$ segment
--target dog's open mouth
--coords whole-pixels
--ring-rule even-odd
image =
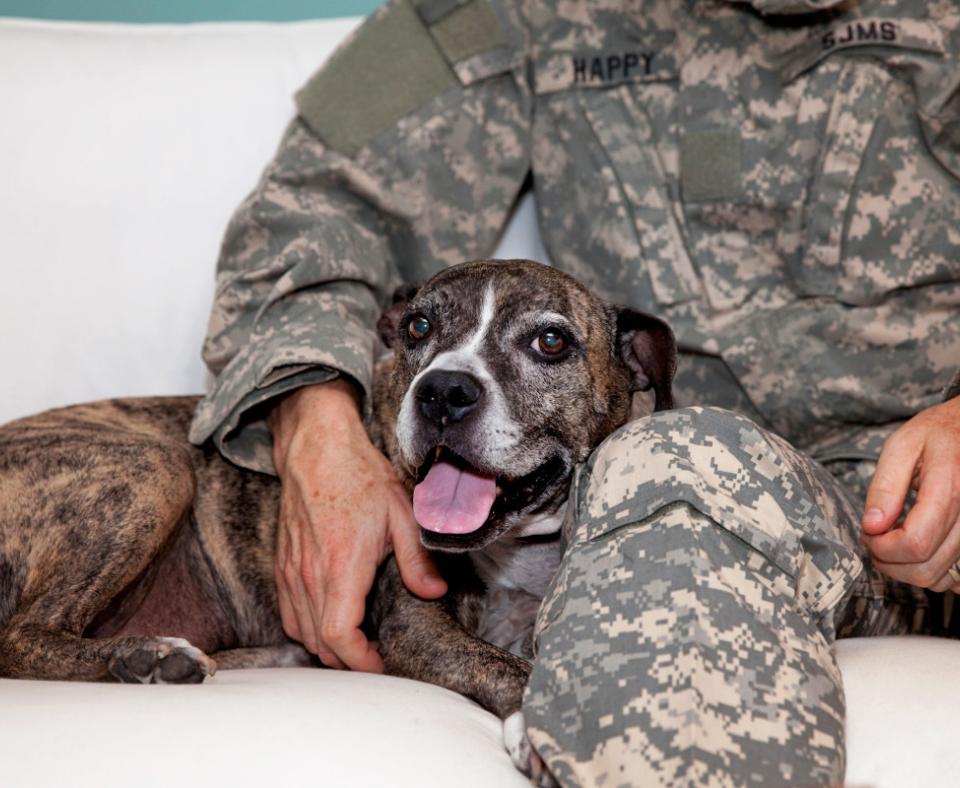
[[[501,475],[492,475],[475,468],[446,447],[436,447],[421,466],[413,495],[414,514],[419,524],[426,530],[441,534],[461,535],[475,532],[487,522],[500,519],[507,514],[524,509],[537,502],[550,483],[565,470],[561,456],[554,456],[526,476],[514,479]]]

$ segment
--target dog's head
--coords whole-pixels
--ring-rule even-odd
[[[454,551],[480,549],[509,531],[522,536],[543,535],[560,527],[553,515],[566,498],[572,471],[604,437],[628,419],[633,391],[653,389],[657,410],[671,407],[671,383],[676,361],[676,346],[670,329],[659,319],[604,303],[574,279],[554,269],[528,261],[482,261],[455,266],[440,273],[419,288],[402,288],[378,325],[383,340],[396,354],[392,370],[378,394],[381,429],[387,453],[404,481],[413,489],[414,510],[427,548]]]

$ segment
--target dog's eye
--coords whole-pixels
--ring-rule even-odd
[[[418,341],[427,337],[430,333],[432,329],[430,322],[423,315],[417,315],[410,320],[408,324],[408,333],[411,338]]]
[[[567,348],[566,338],[559,331],[550,329],[542,332],[535,338],[531,345],[532,348],[546,355],[557,355]]]

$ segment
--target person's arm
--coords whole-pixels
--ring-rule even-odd
[[[453,262],[490,255],[528,170],[529,101],[520,25],[495,3],[443,4],[392,0],[374,15],[297,96],[300,113],[288,129],[276,157],[228,227],[219,263],[217,290],[203,353],[217,380],[198,408],[190,436],[198,444],[211,439],[229,460],[257,471],[278,473],[283,486],[277,565],[278,591],[286,631],[332,665],[376,670],[380,661],[359,631],[365,596],[386,550],[394,549],[405,581],[414,593],[437,597],[444,588],[417,541],[418,528],[386,461],[371,445],[362,424],[369,415],[372,365],[377,346],[375,324],[395,285],[423,278]]]

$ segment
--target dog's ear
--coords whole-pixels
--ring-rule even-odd
[[[421,285],[417,284],[403,284],[396,288],[393,295],[391,306],[382,314],[377,323],[377,329],[381,340],[387,348],[392,348],[394,342],[398,335],[400,319],[406,309],[408,303],[417,293]]]
[[[655,390],[655,411],[673,408],[672,383],[677,361],[677,348],[673,332],[666,323],[652,316],[626,308],[617,310],[617,341],[620,354],[633,376],[633,390]]]

